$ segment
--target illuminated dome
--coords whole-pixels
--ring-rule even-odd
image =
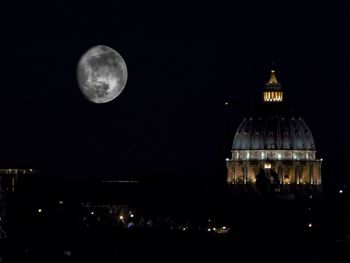
[[[268,175],[271,171],[279,176],[278,183],[297,184],[301,183],[310,184],[320,184],[321,180],[321,160],[316,160],[316,149],[313,137],[311,131],[303,119],[291,111],[284,101],[284,94],[280,84],[277,80],[275,70],[272,70],[270,79],[266,85],[263,94],[263,98],[261,102],[250,115],[241,122],[235,134],[232,146],[232,158],[227,160],[228,172],[228,181],[231,183],[244,183],[255,182],[258,173],[260,169],[265,169]]]
[[[257,116],[244,119],[240,125],[235,135],[232,148],[233,159],[239,160],[241,159],[245,160],[254,159],[260,160],[271,159],[286,159],[309,160],[315,158],[315,146],[313,137],[310,130],[302,118],[298,117],[282,115],[275,115],[271,116]]]
[[[273,116],[267,118],[259,117],[244,119],[238,129],[234,138],[232,150],[243,150],[245,149],[262,150],[315,150],[314,141],[310,130],[302,118],[300,117]]]

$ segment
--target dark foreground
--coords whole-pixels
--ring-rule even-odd
[[[86,203],[68,196],[63,202],[55,196],[48,197],[45,202],[39,202],[26,196],[9,199],[7,214],[7,238],[0,240],[0,262],[173,262],[202,261],[223,262],[229,260],[233,262],[347,262],[350,258],[349,254],[350,246],[348,222],[350,218],[346,194],[339,199],[305,198],[290,200],[272,197],[264,198],[252,198],[232,196],[229,192],[219,191],[195,192],[191,191],[164,195],[146,193],[149,198],[122,200],[123,206],[114,206],[118,202],[110,199],[98,200],[94,203]],[[230,230],[222,233],[216,230],[224,228]],[[123,196],[123,190],[116,191]]]
[[[133,231],[129,232],[99,231],[85,231],[87,232],[65,238],[51,237],[38,237],[24,241],[11,241],[1,245],[5,249],[4,262],[156,262],[172,262],[179,261],[186,262],[190,260],[197,262],[201,260],[210,260],[214,262],[224,262],[225,258],[237,262],[341,262],[347,254],[349,243],[338,243],[316,240],[309,238],[289,238],[277,236],[248,236],[242,239],[238,239],[230,235],[222,236],[216,235],[185,233],[171,233],[155,231]]]

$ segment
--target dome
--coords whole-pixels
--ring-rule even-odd
[[[265,88],[263,95],[263,101],[260,102],[250,116],[242,121],[235,134],[232,147],[232,160],[315,160],[316,149],[313,137],[311,131],[302,118],[292,112],[285,102],[281,85],[277,80],[274,69],[272,70],[270,79]]]
[[[232,150],[307,150],[316,151],[313,137],[311,132],[304,120],[300,117],[275,115],[276,116],[262,117],[252,117],[244,119],[240,125],[234,137]]]
[[[300,115],[296,114],[290,109],[285,101],[284,93],[277,79],[275,70],[271,70],[271,76],[264,89],[262,98],[250,114],[240,124],[235,134],[232,146],[232,157],[226,159],[227,169],[227,181],[231,184],[253,184],[258,191],[273,191],[278,192],[298,189],[300,188],[288,188],[288,185],[299,186],[321,185],[321,169],[322,159],[316,159],[316,149],[313,136],[310,129]],[[261,179],[267,183],[267,188],[263,188]]]

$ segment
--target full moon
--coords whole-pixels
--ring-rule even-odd
[[[78,83],[81,91],[88,100],[95,103],[105,103],[110,101],[120,95],[126,85],[128,72],[125,61],[119,53],[110,47],[99,45],[91,48],[82,56],[78,64],[77,73]]]

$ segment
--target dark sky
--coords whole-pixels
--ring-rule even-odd
[[[215,2],[195,5],[166,2],[162,4],[101,1],[93,3],[61,0],[43,4],[13,2],[3,5],[1,19],[1,112],[0,161],[2,165],[33,165],[63,176],[106,176],[124,177],[133,174],[144,176],[152,174],[197,180],[225,180],[225,158],[229,156],[234,133],[240,122],[261,95],[272,61],[276,62],[278,78],[292,107],[302,115],[313,132],[319,156],[330,168],[334,177],[343,180],[348,172],[350,142],[349,137],[350,67],[350,10],[341,2],[307,4],[293,1],[293,6],[280,1],[268,4],[251,2],[225,6]],[[79,91],[76,79],[76,66],[81,55],[90,47],[99,44],[111,46],[125,58],[129,73],[127,86],[119,97],[110,103],[97,105],[86,100]],[[224,107],[224,101],[230,101],[230,107]]]

